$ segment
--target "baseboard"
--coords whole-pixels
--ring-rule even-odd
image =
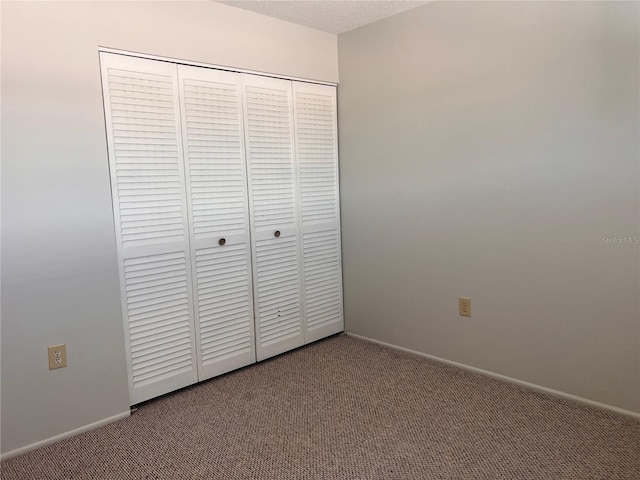
[[[517,379],[492,372],[435,356],[384,342],[360,335],[346,332],[349,336],[398,350],[414,354],[442,363],[500,380],[525,387],[540,392],[579,403],[606,410],[630,417],[640,421],[640,412],[635,412],[570,394]]]
[[[0,456],[0,460],[5,460],[51,444],[59,441],[94,429],[127,417],[131,415],[128,409],[127,411],[78,428],[43,440],[2,454]]]

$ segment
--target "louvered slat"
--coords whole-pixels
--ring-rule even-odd
[[[291,96],[289,84],[285,81],[286,86],[282,88],[266,87],[247,85],[245,91],[247,122],[247,145],[250,161],[253,215],[255,228],[262,228],[277,224],[281,225],[296,223],[293,154],[290,109]]]
[[[175,65],[110,54],[101,53],[101,62],[113,200],[129,375],[130,402],[134,404],[195,382],[197,378],[193,318],[193,305],[188,240],[187,210],[178,104],[177,71]]]
[[[340,280],[341,272],[339,245],[337,232],[306,233],[303,240],[304,274],[304,288],[307,324],[308,329],[312,330],[332,323],[341,322],[342,316],[341,284]]]
[[[194,203],[192,212],[194,239],[219,234],[230,235],[236,233],[246,233],[246,203],[245,180],[241,132],[241,118],[240,89],[237,82],[227,83],[216,81],[205,81],[199,74],[210,72],[200,69],[196,74],[192,68],[181,69],[186,133],[185,144],[189,168],[188,172],[191,190],[191,198]],[[230,80],[238,78],[234,75]]]
[[[181,107],[187,176],[192,252],[191,256],[194,268],[196,327],[199,379],[203,380],[255,362],[252,285],[246,176],[240,74],[179,65],[179,78],[183,99]],[[223,245],[218,244],[221,238],[225,239]]]
[[[253,347],[252,339],[253,333],[250,319],[252,314],[250,299],[251,293],[249,272],[250,268],[246,245],[241,244],[225,248],[202,249],[196,252],[197,296],[197,303],[199,312],[200,350],[204,366],[234,356],[251,354]]]
[[[107,106],[111,113],[112,142],[113,148],[111,152],[115,166],[114,178],[118,196],[118,209],[121,219],[121,239],[123,247],[131,247],[163,242],[184,240],[186,235],[182,213],[184,194],[181,181],[181,161],[177,137],[178,133],[175,116],[174,78],[170,75],[158,75],[112,67],[107,69],[106,82],[110,101]],[[179,209],[180,215],[162,216],[168,209]],[[157,116],[162,117],[152,122],[148,121]]]
[[[133,385],[136,389],[153,382],[160,382],[165,378],[188,372],[193,369],[190,340],[191,330],[191,322],[189,305],[190,293],[187,284],[188,276],[185,253],[152,255],[147,257],[124,260],[124,272],[126,293]],[[162,286],[163,295],[158,295],[158,286]]]
[[[297,143],[297,157],[300,180],[300,200],[303,225],[316,222],[338,221],[337,168],[335,128],[335,97],[331,95],[309,92],[296,88],[295,95]]]
[[[300,302],[297,242],[295,238],[282,239],[274,238],[257,242],[256,253],[257,302],[260,313],[259,334],[259,344],[263,347],[297,338],[302,334],[302,328],[300,318]]]

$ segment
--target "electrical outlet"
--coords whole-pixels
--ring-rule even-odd
[[[65,367],[67,366],[67,362],[66,345],[61,343],[60,345],[48,346],[49,370]]]
[[[459,314],[460,316],[471,317],[471,298],[465,297],[459,297]]]

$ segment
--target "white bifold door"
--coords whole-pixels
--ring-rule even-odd
[[[112,192],[129,374],[130,398],[133,404],[196,382],[197,374],[191,257],[178,84],[175,65],[121,56],[102,55],[101,60]]]
[[[101,52],[101,64],[109,156],[131,403],[137,403],[261,360],[343,330],[339,216],[335,87],[250,75]]]
[[[191,257],[193,276],[195,324],[199,379],[203,380],[255,362],[250,237],[241,99],[240,74],[180,65],[178,71],[181,100],[182,125],[189,217]]]
[[[293,82],[297,165],[300,238],[303,273],[305,333],[305,344],[342,331],[343,325],[342,275],[338,179],[337,131],[336,116],[336,87],[298,82]]]
[[[261,360],[304,344],[301,257],[299,245],[298,208],[296,200],[296,174],[294,162],[292,88],[291,81],[247,75],[243,80],[245,110],[246,140],[249,168],[250,198],[252,225],[256,314],[256,332],[257,358]]]

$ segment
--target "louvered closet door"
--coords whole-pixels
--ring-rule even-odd
[[[101,62],[114,212],[129,374],[130,400],[134,404],[196,382],[197,378],[186,199],[179,122],[177,68],[172,64],[102,53]]]
[[[245,118],[245,132],[248,164],[250,209],[251,214],[256,316],[256,347],[258,361],[302,345],[304,341],[299,242],[297,219],[296,183],[294,162],[291,81],[248,75],[242,75]]]
[[[305,344],[344,330],[343,313],[340,226],[338,187],[337,127],[336,116],[336,87],[293,82],[297,161],[299,185],[299,204],[302,245],[302,256],[305,315]]]
[[[185,156],[191,237],[191,254],[193,271],[199,379],[203,380],[255,362],[250,237],[242,115],[240,74],[195,67],[179,66],[179,78],[182,97],[182,122]]]

